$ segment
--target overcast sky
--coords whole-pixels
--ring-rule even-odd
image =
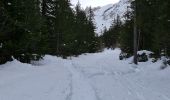
[[[86,6],[90,6],[94,7],[108,5],[106,4],[111,4],[112,3],[113,4],[119,1],[120,0],[79,0],[80,2],[82,7],[85,8]],[[76,5],[78,1],[78,0],[71,0],[71,3],[74,5]]]

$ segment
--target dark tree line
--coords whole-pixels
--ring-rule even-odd
[[[109,48],[113,48],[113,49],[119,45],[119,42],[117,42],[121,39],[120,38],[119,39],[120,35],[122,24],[121,20],[119,16],[116,16],[118,17],[114,19],[111,26],[109,30],[108,31],[105,27],[104,34],[101,36],[103,41],[105,45],[105,47]]]
[[[109,30],[104,33],[103,37],[107,37],[105,43],[108,48],[108,43],[110,47],[111,46],[114,45],[118,43],[120,45],[118,45],[122,50],[122,51],[131,55],[133,54],[133,31],[134,19],[135,3],[136,5],[136,18],[138,41],[138,50],[149,50],[155,52],[155,56],[160,57],[163,50],[164,53],[167,57],[170,56],[170,12],[169,14],[170,8],[170,1],[168,0],[163,0],[165,1],[159,0],[136,0],[131,3],[131,10],[127,11],[127,12],[124,16],[126,20],[120,25],[120,28],[118,32],[117,30],[117,26],[118,22],[111,26],[110,30]],[[116,35],[119,34],[118,36],[113,36]],[[119,18],[116,19],[119,20]]]
[[[78,55],[82,53],[91,52],[89,53],[98,51],[99,47],[99,41],[94,32],[95,28],[94,24],[92,22],[93,17],[93,13],[91,8],[87,17],[85,12],[81,8],[79,3],[74,10],[70,7],[71,5],[69,0],[41,0],[43,1],[35,0],[0,0],[0,62],[1,64],[6,62],[12,60],[12,57],[19,60],[19,61],[28,63],[32,60],[39,60],[43,55],[48,54],[60,56],[65,57],[74,55]]]

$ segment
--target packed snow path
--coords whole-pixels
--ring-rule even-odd
[[[59,58],[51,56],[45,56],[44,60],[35,63],[36,65],[23,64],[17,61],[9,62],[6,64],[0,66],[0,100],[170,100],[170,76],[169,78],[170,71],[170,67],[164,70],[160,70],[160,61],[154,64],[150,62],[140,63],[138,67],[128,64],[131,62],[131,58],[125,61],[119,61],[118,57],[121,50],[117,49],[115,50],[106,50],[102,53],[86,54],[66,60]]]

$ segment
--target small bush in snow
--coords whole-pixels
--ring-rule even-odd
[[[170,65],[170,58],[168,61],[167,59],[167,64]]]
[[[140,62],[144,62],[148,61],[149,58],[148,57],[146,54],[147,53],[141,53],[143,54],[138,54],[138,61]]]
[[[123,52],[121,52],[119,56],[120,61],[121,60],[126,59],[130,57],[130,54]]]

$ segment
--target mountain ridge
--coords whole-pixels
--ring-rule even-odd
[[[93,8],[94,14],[94,21],[93,21],[96,27],[96,31],[95,31],[99,36],[103,34],[104,29],[109,29],[111,25],[114,18],[117,18],[117,16],[120,16],[121,20],[125,20],[124,19],[123,17],[127,10],[128,6],[130,6],[130,4],[129,0],[121,0],[117,3],[113,4],[109,4],[105,6],[101,7],[97,7]]]

